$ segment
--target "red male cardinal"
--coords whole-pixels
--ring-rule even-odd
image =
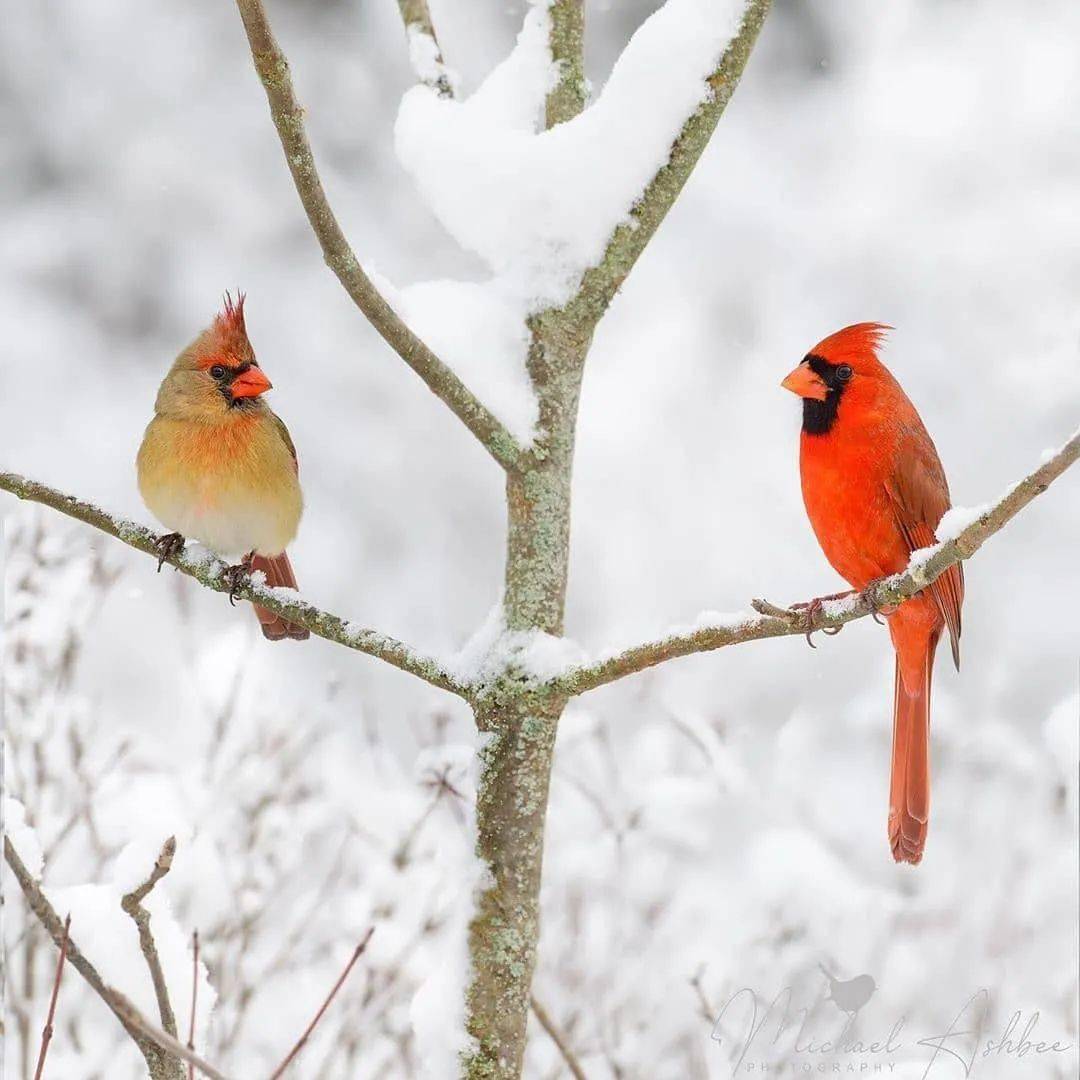
[[[295,449],[286,427],[261,398],[272,385],[259,366],[245,329],[243,293],[235,304],[227,293],[223,311],[176,359],[160,387],[155,404],[155,414],[147,428],[137,457],[138,485],[145,504],[162,523],[175,532],[161,539],[162,559],[182,548],[186,537],[194,538],[222,556],[244,556],[240,565],[231,568],[237,581],[245,571],[262,570],[269,585],[298,588],[285,548],[295,537],[303,508]],[[255,610],[266,639],[307,639],[308,630],[256,605]]]
[[[865,322],[844,328],[821,341],[781,383],[803,399],[803,423],[800,444],[801,485],[807,513],[823,552],[833,567],[858,591],[906,568],[913,551],[936,543],[935,529],[950,505],[949,487],[935,447],[911,401],[877,356],[878,343],[888,326]],[[887,618],[896,657],[893,742],[888,835],[895,861],[917,864],[923,856],[929,817],[929,706],[933,660],[942,629],[948,627],[954,663],[959,670],[959,643],[964,585],[960,564],[951,567],[926,590],[901,604]]]

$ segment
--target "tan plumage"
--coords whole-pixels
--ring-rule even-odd
[[[159,388],[154,416],[146,430],[137,460],[139,490],[148,508],[171,531],[196,540],[225,557],[251,557],[252,569],[263,570],[270,585],[297,587],[285,550],[296,534],[303,509],[295,451],[285,424],[269,409],[260,395],[271,386],[259,367],[245,330],[242,295],[235,306],[227,296],[225,311],[178,356]],[[268,638],[307,637],[309,632],[257,607],[264,633]]]

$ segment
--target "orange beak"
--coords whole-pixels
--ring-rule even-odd
[[[822,401],[826,400],[828,393],[828,388],[822,379],[812,370],[808,364],[804,361],[783,379],[781,386],[801,397]]]
[[[243,398],[256,397],[272,388],[272,384],[259,367],[251,367],[234,378],[228,386],[233,398]]]

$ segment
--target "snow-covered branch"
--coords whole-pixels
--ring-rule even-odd
[[[444,62],[431,16],[427,0],[397,0],[406,32],[411,64],[419,81],[432,89],[441,97],[454,97],[452,77]]]
[[[330,207],[307,137],[303,110],[295,95],[287,61],[272,32],[261,0],[236,0],[248,39],[254,65],[265,89],[273,120],[298,194],[327,262],[351,298],[377,331],[504,467],[512,467],[521,453],[516,441],[502,423],[478,400],[453,371],[404,323],[362,268]]]
[[[4,836],[4,857],[19,885],[30,908],[58,948],[63,947],[66,939],[66,959],[116,1016],[137,1046],[145,1059],[152,1080],[183,1080],[183,1073],[178,1058],[166,1052],[154,1041],[132,1024],[117,1005],[113,991],[108,987],[95,966],[91,963],[78,947],[59,916],[7,836]]]
[[[432,658],[419,653],[400,641],[376,631],[359,627],[340,617],[315,607],[290,590],[271,588],[257,581],[251,581],[235,590],[235,597],[254,602],[281,615],[291,622],[305,626],[315,635],[382,660],[435,686],[465,697],[468,689]],[[39,503],[91,526],[156,559],[159,555],[158,535],[146,527],[120,517],[48,486],[12,473],[0,473],[0,488],[21,498]],[[209,589],[228,594],[231,585],[225,574],[226,564],[211,553],[201,549],[191,554],[186,550],[165,561]]]
[[[745,0],[741,21],[714,68],[703,81],[701,95],[671,145],[670,151],[609,239],[601,260],[585,272],[578,293],[567,307],[582,324],[590,328],[595,326],[676,200],[702,154],[738,84],[769,9],[771,0]],[[694,29],[694,17],[702,20],[696,32],[703,38],[721,18],[721,5],[705,4],[697,12],[670,11],[671,18],[684,20],[683,31]],[[678,51],[680,37],[672,32],[672,39]],[[653,19],[669,14],[664,8]],[[679,6],[669,0],[666,9]]]
[[[619,652],[591,664],[580,666],[553,680],[549,685],[566,694],[580,694],[672,659],[744,642],[837,628],[881,608],[892,606],[921,592],[951,566],[969,558],[1080,457],[1080,429],[1059,450],[1047,455],[1039,468],[1007,490],[998,501],[972,509],[955,509],[945,516],[938,528],[939,544],[915,552],[905,570],[876,584],[865,592],[835,601],[826,601],[809,616],[805,608],[781,609],[762,601],[753,601],[754,611],[728,615],[704,614],[696,626],[675,630],[660,639]]]

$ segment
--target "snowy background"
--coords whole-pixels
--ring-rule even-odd
[[[817,549],[800,504],[796,460],[799,407],[777,382],[824,334],[858,319],[894,324],[886,356],[933,432],[959,505],[990,499],[1080,423],[1079,7],[1064,0],[848,3],[778,2],[706,156],[597,333],[584,385],[576,476],[568,633],[591,649],[647,637],[704,609],[739,610],[754,596],[791,601],[842,587]],[[892,1075],[922,1076],[928,1054],[914,1039],[943,1032],[976,988],[992,989],[994,1037],[1015,1011],[1040,1012],[1037,1036],[1077,1044],[1078,477],[1069,473],[969,566],[961,676],[940,662],[934,692],[934,809],[927,858],[916,872],[893,867],[885,840],[892,664],[885,632],[866,619],[811,651],[796,637],[677,662],[581,700],[563,718],[552,790],[537,997],[565,1030],[589,1077],[729,1077],[733,1063],[709,1035],[722,1002],[746,985],[769,999],[786,985],[808,1006],[828,990],[817,964],[878,982],[859,1031],[882,1035],[903,1015],[912,1036]],[[264,644],[247,612],[58,517],[16,508],[7,496],[7,794],[23,801],[48,854],[44,882],[84,950],[148,1011],[153,1001],[131,925],[113,911],[173,832],[180,851],[152,900],[182,1028],[192,980],[186,938],[198,926],[213,988],[202,987],[198,1046],[241,1077],[263,1073],[285,1054],[368,925],[378,927],[363,962],[296,1071],[302,1077],[438,1076],[446,1069],[469,851],[467,796],[472,734],[464,706],[384,666],[316,640],[299,647]],[[292,558],[307,597],[437,653],[459,649],[499,599],[504,538],[501,476],[486,454],[371,330],[326,269],[295,197],[233,7],[104,1],[9,5],[0,37],[0,323],[0,463],[142,519],[132,461],[160,379],[173,354],[210,319],[225,287],[248,291],[248,328],[299,450],[308,510]],[[468,351],[472,378],[515,415],[516,331],[497,317],[520,280],[485,289],[418,282],[486,282],[498,251],[462,251],[420,191],[414,94],[404,35],[392,0],[273,3],[330,198],[364,263],[398,288],[419,330],[448,352]],[[31,1076],[53,958],[5,875],[9,1075]],[[139,1058],[69,972],[49,1068],[69,1079],[139,1076]],[[514,46],[527,6],[431,0],[445,55],[469,95]],[[658,4],[613,0],[588,4],[587,71],[597,94],[625,43]],[[1077,1052],[978,1062],[976,1076],[1074,1076]],[[562,1066],[551,1042],[532,1022],[526,1075],[555,1078]],[[649,74],[659,88],[676,75],[680,54]],[[818,1031],[837,1030],[844,1017],[825,1001]],[[808,1061],[780,1044],[766,1060]],[[8,804],[14,839],[33,843]]]

